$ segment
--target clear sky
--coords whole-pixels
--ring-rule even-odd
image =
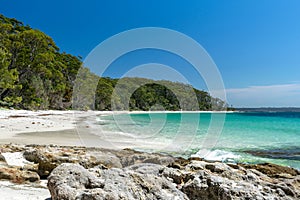
[[[205,1],[199,0],[182,1],[170,0],[153,0],[149,1],[137,0],[120,1],[110,0],[63,1],[53,0],[49,1],[33,0],[0,0],[0,12],[6,16],[20,20],[34,28],[39,29],[52,37],[61,50],[74,55],[79,55],[85,58],[92,49],[107,38],[125,30],[141,27],[162,27],[172,29],[183,33],[194,39],[203,46],[210,55],[218,67],[223,78],[229,103],[237,107],[284,106],[300,106],[300,0],[251,0],[235,1],[209,0]],[[150,51],[137,52],[125,56],[116,61],[113,67],[105,74],[114,77],[118,77],[132,66],[149,62],[156,62],[173,66],[177,69],[183,68],[188,80],[196,87],[200,89],[205,88],[202,81],[193,76],[193,69],[185,70],[188,63],[164,52]]]

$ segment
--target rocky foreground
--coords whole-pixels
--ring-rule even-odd
[[[271,164],[248,165],[238,164],[228,164],[217,162],[207,162],[200,159],[190,159],[176,158],[166,155],[145,153],[127,149],[121,151],[95,148],[28,145],[11,145],[1,145],[0,164],[0,179],[9,180],[15,184],[38,183],[43,179],[48,179],[47,185],[53,200],[63,200],[74,199],[78,200],[125,199],[213,199],[300,199],[300,172],[294,169]],[[23,162],[14,164],[7,161],[8,155],[22,156]]]

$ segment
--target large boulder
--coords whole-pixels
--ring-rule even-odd
[[[126,199],[130,200],[141,199],[150,199],[148,200],[163,199],[169,200],[178,199],[188,199],[186,195],[176,188],[176,184],[174,184],[166,178],[158,175],[163,168],[163,166],[154,164],[138,164],[127,168],[121,169],[114,168],[110,169],[93,168],[88,170],[77,164],[62,164],[52,171],[51,175],[48,178],[48,186],[53,200],[87,200],[92,199],[96,200],[111,199]]]

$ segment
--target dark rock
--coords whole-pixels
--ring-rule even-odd
[[[244,151],[244,152],[255,156],[267,158],[278,159],[283,159],[296,160],[300,160],[300,147],[298,146],[292,146],[288,148],[279,149],[281,148],[262,150],[258,150],[252,149],[254,150],[248,150]]]
[[[298,170],[288,167],[278,165],[269,163],[265,163],[261,164],[253,165],[248,165],[242,164],[240,165],[247,169],[255,169],[271,177],[277,177],[281,175],[282,174],[288,174],[292,176],[300,175],[300,173]]]
[[[0,152],[0,162],[6,162],[5,158]]]
[[[11,167],[1,167],[0,170],[0,179],[9,180],[15,183],[35,182],[39,181],[40,179],[40,178],[36,172],[29,171]]]

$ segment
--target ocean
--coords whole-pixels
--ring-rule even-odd
[[[99,128],[94,133],[98,135],[100,140],[108,142],[112,145],[131,148],[144,151],[167,153],[177,156],[188,157],[200,157],[207,160],[228,162],[235,163],[261,163],[268,162],[300,169],[300,112],[266,112],[222,113],[172,112],[167,113],[152,112],[150,113],[127,113],[111,115],[100,115],[97,119],[97,124]]]

